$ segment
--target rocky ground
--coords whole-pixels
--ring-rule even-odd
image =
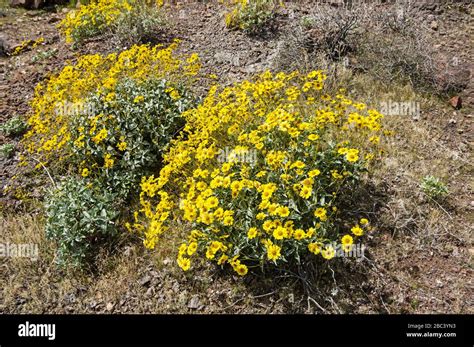
[[[121,312],[284,313],[294,312],[315,313],[473,313],[472,229],[474,204],[472,189],[473,104],[474,100],[472,26],[473,6],[462,5],[426,5],[421,7],[420,22],[429,27],[434,46],[441,57],[441,81],[447,75],[463,87],[459,94],[437,97],[435,102],[427,101],[420,119],[392,120],[393,125],[400,130],[392,145],[397,156],[387,163],[387,176],[379,180],[380,185],[373,193],[380,196],[380,202],[372,208],[381,215],[377,233],[369,238],[367,258],[359,263],[342,262],[313,274],[277,274],[266,280],[257,276],[244,281],[203,265],[199,275],[184,274],[176,269],[171,249],[160,253],[145,252],[139,243],[125,246],[119,245],[114,253],[106,257],[94,274],[67,273],[54,267],[51,244],[44,240],[41,231],[41,218],[33,212],[28,215],[21,213],[26,208],[12,196],[2,196],[3,221],[1,225],[0,240],[22,232],[24,238],[37,241],[47,256],[35,263],[9,261],[2,264],[3,273],[0,277],[6,283],[0,295],[0,312],[77,313]],[[92,52],[107,53],[117,49],[100,40],[92,40],[77,51],[67,46],[55,27],[69,9],[60,7],[57,11],[30,11],[1,7],[0,12],[0,42],[2,49],[0,60],[0,123],[17,115],[27,115],[35,85],[79,55]],[[251,77],[254,73],[274,67],[296,18],[300,18],[311,10],[311,4],[291,4],[277,16],[278,30],[256,37],[226,30],[223,18],[224,8],[220,5],[198,2],[180,6],[171,11],[168,38],[181,38],[181,51],[199,53],[205,74],[215,73],[224,84]],[[415,178],[432,168],[447,177],[452,195],[446,205],[434,206],[417,193]],[[0,180],[3,187],[16,171],[17,156],[10,159],[0,158]],[[42,45],[15,56],[10,52],[24,40],[35,40],[44,37]],[[455,110],[449,101],[452,96],[461,97],[462,107]],[[19,139],[0,135],[0,143],[18,143]]]

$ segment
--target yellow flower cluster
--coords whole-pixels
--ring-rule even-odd
[[[78,10],[74,10],[68,13],[66,17],[59,23],[58,28],[65,36],[67,44],[79,41],[84,38],[92,37],[103,32],[107,29],[111,29],[119,20],[139,11],[145,7],[160,9],[164,4],[163,0],[93,0],[86,5],[81,6]]]
[[[43,43],[45,38],[41,37],[35,40],[26,40],[21,42],[13,51],[12,55],[18,55],[29,48],[33,49],[37,47],[38,45]]]
[[[117,138],[116,148],[120,151],[125,151],[127,144],[122,136],[115,134],[113,116],[108,114],[96,114],[88,103],[88,97],[100,97],[110,104],[115,103],[117,85],[125,79],[140,82],[151,78],[169,80],[178,80],[184,83],[189,82],[198,72],[200,68],[199,58],[195,55],[180,57],[175,54],[178,41],[165,48],[161,46],[136,45],[118,54],[114,53],[104,56],[98,54],[81,56],[75,65],[68,65],[58,74],[53,76],[46,82],[37,86],[32,104],[33,113],[28,120],[31,129],[25,134],[23,142],[29,155],[34,155],[44,163],[53,161],[58,164],[70,156],[74,148],[81,149],[91,140],[95,145],[101,145],[112,135]],[[88,114],[89,118],[88,127],[80,127],[74,130],[73,122],[79,114]],[[105,160],[105,168],[113,167],[113,158],[108,156]],[[22,165],[26,165],[29,156],[25,156]],[[172,96],[177,97],[176,90]]]
[[[89,4],[82,6],[77,10],[69,12],[66,17],[62,20],[58,26],[59,30],[66,36],[66,42],[71,43],[77,39],[82,31],[99,32],[113,23],[122,15],[133,10],[133,4],[136,0],[92,0]]]
[[[373,136],[380,138],[384,133],[381,123],[383,117],[380,113],[350,99],[341,93],[331,97],[322,91],[326,76],[319,70],[305,75],[297,72],[272,74],[268,70],[253,81],[246,81],[218,91],[218,86],[212,87],[208,95],[199,106],[184,113],[187,122],[184,131],[171,145],[165,157],[165,165],[158,176],[143,177],[141,185],[140,201],[141,209],[135,212],[134,228],[142,232],[146,248],[154,248],[161,235],[168,230],[170,220],[174,217],[188,222],[191,230],[186,241],[178,251],[178,264],[184,271],[191,267],[191,257],[200,254],[219,265],[228,264],[240,275],[245,275],[250,267],[269,262],[274,263],[294,257],[298,259],[309,252],[330,260],[335,254],[335,250],[329,243],[338,242],[349,252],[355,238],[363,234],[363,229],[358,225],[352,228],[352,236],[344,233],[335,227],[336,217],[345,188],[357,183],[361,173],[369,167],[370,159],[380,154]],[[226,148],[230,148],[229,155],[222,155]],[[364,218],[359,224],[369,223]]]

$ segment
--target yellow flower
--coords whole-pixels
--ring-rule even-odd
[[[344,155],[349,152],[347,151],[350,149],[343,147],[342,147],[338,149],[338,154],[343,155]]]
[[[140,95],[138,96],[136,96],[133,101],[135,103],[139,103],[143,101],[144,101],[144,96]]]
[[[294,162],[290,167],[291,169],[295,168],[302,169],[306,166],[302,161],[297,160],[297,161]]]
[[[359,154],[358,156],[359,151],[356,149],[349,149],[345,155],[346,160],[350,162],[356,162],[359,158]]]
[[[313,170],[312,170],[308,172],[308,176],[312,178],[316,176],[320,175],[321,172],[319,171],[321,170],[315,169]]]
[[[214,208],[218,206],[219,202],[219,200],[214,196],[210,196],[205,202],[205,207],[211,209],[209,208]]]
[[[247,235],[248,239],[252,239],[256,237],[257,235],[257,228],[253,227],[249,229]]]
[[[325,248],[325,249],[321,251],[321,255],[322,255],[324,259],[330,260],[330,259],[334,258],[335,254],[335,249],[331,246],[330,245]]]
[[[290,212],[288,207],[284,206],[279,206],[276,211],[279,216],[281,217],[285,217],[289,216]]]
[[[307,178],[300,183],[305,187],[312,187],[312,186],[314,182],[315,181],[311,178]]]
[[[99,133],[92,138],[93,142],[96,142],[94,143],[98,144],[104,140],[107,137],[108,133],[106,129],[104,128],[100,130]]]
[[[263,224],[263,229],[266,231],[270,231],[273,227],[273,222],[270,220],[266,220]]]
[[[187,254],[190,256],[194,254],[196,252],[198,244],[196,243],[198,242],[191,242],[187,248]]]
[[[309,243],[308,246],[308,250],[312,253],[317,255],[318,254],[321,252],[321,248],[320,244],[316,243]]]
[[[208,248],[208,250],[206,252],[206,258],[210,260],[213,260],[215,257],[215,253],[217,253],[210,248]]]
[[[273,235],[273,237],[278,240],[281,240],[287,236],[287,230],[283,227],[278,227],[274,230]]]
[[[311,196],[312,192],[312,188],[307,187],[303,187],[300,192],[299,194],[302,198],[307,199]]]
[[[358,236],[362,236],[364,232],[362,228],[360,228],[357,224],[356,226],[351,228],[351,232],[355,235]]]
[[[231,216],[228,216],[224,217],[223,225],[224,224],[225,226],[229,226],[233,225],[234,221],[234,218]]]
[[[204,182],[201,181],[196,184],[196,188],[200,191],[202,191],[206,189],[207,188],[207,184]]]
[[[167,94],[168,92],[170,96],[173,100],[176,100],[180,98],[180,94],[179,93],[176,89],[172,88],[170,88],[166,90]]]
[[[235,269],[236,272],[241,276],[243,276],[247,274],[248,273],[248,269],[246,265],[242,264],[239,264]]]
[[[306,234],[305,233],[302,229],[298,229],[294,231],[293,236],[296,240],[300,240],[304,238]]]
[[[359,158],[360,157],[356,154],[352,152],[348,152],[350,153],[347,153],[345,157],[347,161],[352,162],[356,162]]]
[[[87,177],[88,176],[90,172],[88,168],[84,168],[81,173],[81,174],[83,177]]]
[[[227,255],[223,254],[219,259],[217,263],[219,265],[221,265],[225,263],[229,258]]]
[[[308,138],[310,141],[314,141],[318,139],[319,139],[319,135],[315,134],[310,134],[308,137]]]
[[[325,208],[317,208],[314,213],[314,216],[318,218],[322,221],[328,220],[327,219],[327,212]]]
[[[127,147],[127,143],[123,141],[121,142],[117,145],[118,150],[123,151],[125,151]]]
[[[374,144],[378,144],[380,141],[380,137],[376,136],[373,136],[369,138],[369,141]]]
[[[181,269],[185,271],[189,270],[190,266],[190,260],[189,258],[179,257],[178,260],[178,264]]]
[[[279,245],[272,244],[267,247],[267,256],[268,260],[274,261],[281,257],[281,247],[277,246]]]
[[[364,218],[360,219],[360,224],[363,225],[367,225],[369,223],[368,219]]]
[[[106,156],[104,158],[104,167],[107,169],[112,168],[114,164],[114,160],[110,154],[106,154]]]
[[[344,235],[341,240],[341,243],[344,245],[349,245],[353,244],[353,240],[352,236],[348,235]]]
[[[214,217],[212,213],[203,212],[200,216],[201,222],[207,225],[209,225],[213,223],[214,219]]]

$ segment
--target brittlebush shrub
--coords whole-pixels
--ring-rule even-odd
[[[250,34],[255,34],[261,32],[274,18],[276,14],[276,11],[280,3],[275,0],[234,0],[229,2],[232,9],[225,17],[226,26],[230,29],[236,29],[241,30]]]
[[[188,90],[200,68],[198,55],[179,56],[174,53],[178,43],[174,43],[166,48],[146,45],[135,46],[119,54],[99,55],[88,55],[80,57],[76,64],[66,66],[59,74],[51,76],[46,82],[38,85],[35,90],[35,96],[32,102],[32,113],[27,122],[31,129],[24,135],[23,144],[27,152],[21,157],[24,165],[33,158],[45,165],[52,171],[62,173],[67,170],[110,168],[116,165],[128,165],[127,170],[136,170],[136,162],[141,162],[145,166],[160,156],[165,145],[182,124],[180,113],[187,108],[192,101]]]
[[[164,1],[136,0],[93,0],[89,4],[82,6],[77,10],[69,12],[65,18],[58,26],[59,30],[66,36],[66,42],[78,44],[85,39],[93,37],[107,32],[114,33],[120,30],[124,25],[137,32],[130,37],[138,37],[136,44],[140,38],[148,35],[153,31],[160,26],[162,22],[160,10]]]
[[[126,80],[117,85],[113,102],[104,101],[104,97],[94,95],[87,100],[95,111],[95,116],[83,114],[74,118],[72,124],[72,134],[75,139],[71,147],[72,155],[70,161],[78,165],[77,171],[83,176],[91,179],[98,178],[110,189],[122,196],[126,196],[131,189],[145,172],[149,172],[160,165],[162,155],[172,138],[184,125],[184,120],[181,116],[181,112],[193,106],[195,101],[189,91],[181,86],[173,86],[165,80],[152,80],[141,82]]]
[[[104,190],[99,186],[92,186],[83,179],[72,177],[64,181],[54,190],[47,195],[46,213],[47,221],[45,229],[47,238],[57,242],[56,263],[62,266],[68,265],[81,266],[91,262],[97,254],[99,248],[118,235],[118,230],[115,224],[115,220],[119,213],[120,201],[115,194]]]
[[[189,223],[187,240],[178,250],[177,262],[182,269],[189,270],[192,257],[201,256],[220,265],[229,264],[239,275],[245,275],[249,268],[267,264],[298,263],[312,254],[328,259],[335,257],[336,245],[346,252],[351,250],[355,241],[371,227],[360,209],[348,210],[346,197],[361,185],[364,175],[381,154],[380,141],[385,132],[381,124],[382,114],[341,94],[333,96],[326,94],[323,87],[326,76],[320,71],[314,71],[305,76],[296,72],[290,74],[265,72],[253,82],[246,81],[218,92],[218,87],[213,87],[201,105],[184,113],[187,122],[184,132],[172,144],[158,177],[150,176],[142,178],[140,199],[142,208],[135,213],[135,223],[129,227],[137,229],[143,234],[145,247],[152,248],[158,245],[160,236],[171,232],[170,221],[178,219]],[[341,220],[342,216],[353,215],[350,220]]]
[[[98,226],[102,215],[92,213],[89,199],[93,198],[97,201],[112,201],[105,195],[113,191],[113,211],[126,212],[128,203],[134,199],[134,189],[141,177],[157,170],[170,141],[184,125],[183,111],[195,106],[196,99],[189,90],[200,67],[198,55],[178,56],[174,53],[177,43],[166,47],[135,46],[119,54],[82,56],[76,64],[67,66],[57,75],[53,76],[46,82],[37,86],[32,104],[33,111],[28,121],[31,129],[24,135],[23,144],[26,150],[21,159],[21,166],[34,162],[37,169],[47,169],[50,177],[69,177],[73,180],[61,186],[47,197],[48,215],[47,234],[57,242],[60,253],[65,254],[76,264],[82,259],[90,259],[81,251],[87,249],[89,240],[101,241],[117,233],[117,219],[121,214],[112,216],[107,212],[107,229],[112,229],[104,234]]]

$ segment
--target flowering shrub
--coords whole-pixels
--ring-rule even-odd
[[[131,21],[136,25],[133,27],[141,27],[144,13],[150,14],[146,17],[156,19],[152,24],[159,25],[159,15],[158,8],[162,6],[162,1],[159,0],[155,3],[151,1],[135,0],[93,0],[88,5],[82,6],[76,11],[69,12],[66,18],[57,26],[65,36],[68,43],[77,43],[83,40],[103,33],[107,30],[114,31],[120,21]]]
[[[220,265],[229,264],[239,275],[245,275],[251,266],[294,261],[298,262],[310,253],[329,259],[335,256],[335,248],[330,243],[342,244],[343,251],[350,251],[355,240],[368,230],[368,219],[341,221],[346,211],[342,210],[349,192],[357,187],[361,180],[361,175],[370,168],[370,164],[380,153],[378,146],[383,131],[380,113],[348,98],[342,94],[331,96],[323,91],[325,76],[321,71],[314,71],[305,76],[296,72],[290,74],[265,72],[253,82],[246,81],[218,92],[218,87],[213,87],[201,105],[184,113],[187,122],[184,132],[174,141],[165,157],[165,164],[158,177],[150,176],[142,178],[140,198],[141,209],[135,213],[134,228],[143,233],[145,247],[155,248],[161,235],[169,230],[169,222],[173,217],[187,221],[190,225],[187,241],[179,248],[177,262],[184,271],[190,268],[192,258],[199,254]]]
[[[117,219],[125,208],[125,203],[133,199],[133,189],[141,177],[157,169],[161,164],[162,155],[171,140],[185,123],[180,113],[195,105],[195,98],[189,93],[189,88],[200,67],[198,55],[179,57],[173,53],[177,42],[164,49],[147,45],[135,46],[119,54],[82,56],[75,65],[66,66],[57,76],[53,76],[43,85],[38,85],[32,105],[33,113],[27,122],[31,128],[25,135],[23,141],[26,151],[22,157],[21,165],[27,165],[32,158],[37,163],[36,168],[48,168],[48,174],[74,176],[47,197],[48,214],[47,235],[59,243],[59,257],[64,253],[75,265],[88,258],[89,246],[93,248],[108,237],[117,233]],[[93,206],[101,201],[112,210],[93,210]],[[100,223],[106,223],[105,230],[101,230]]]
[[[33,111],[28,121],[30,128],[22,140],[28,155],[23,157],[24,165],[31,156],[45,164],[49,164],[52,169],[71,163],[76,167],[91,164],[99,154],[117,162],[119,158],[129,160],[134,159],[144,162],[152,160],[143,158],[144,152],[154,156],[158,146],[162,146],[179,126],[178,114],[189,104],[189,94],[182,89],[190,84],[200,68],[199,58],[195,55],[181,58],[174,54],[177,42],[164,49],[158,46],[152,47],[146,45],[136,46],[119,54],[82,56],[75,65],[68,65],[57,75],[51,77],[47,82],[36,87],[32,107]],[[152,133],[159,137],[151,138]],[[127,146],[121,143],[128,142]]]
[[[81,265],[93,257],[97,248],[104,240],[117,235],[117,229],[113,221],[118,215],[116,208],[119,208],[117,197],[112,193],[88,186],[84,179],[70,178],[65,181],[55,190],[50,193],[47,199],[46,210],[47,219],[46,228],[46,236],[56,242],[58,246],[57,255],[57,262],[62,265],[66,264]]]
[[[194,99],[187,90],[181,87],[174,88],[164,80],[151,80],[139,84],[132,80],[126,80],[115,87],[115,98],[112,103],[105,101],[103,96],[93,95],[88,101],[96,115],[81,114],[72,121],[72,134],[75,139],[71,147],[72,155],[71,160],[79,165],[78,171],[83,177],[91,179],[99,177],[105,179],[108,187],[117,193],[121,192],[126,196],[129,190],[144,173],[158,166],[161,162],[162,153],[172,138],[184,124],[180,113],[193,105]]]
[[[255,33],[259,31],[269,23],[274,17],[279,3],[275,0],[234,0],[231,2],[233,8],[231,12],[227,13],[225,17],[226,26],[231,29],[238,29],[250,33]]]

